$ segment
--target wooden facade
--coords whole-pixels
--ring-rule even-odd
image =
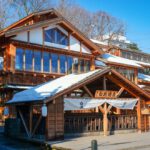
[[[118,64],[109,64],[114,70],[107,68],[103,70],[101,74],[97,74],[76,85],[69,88],[55,96],[46,98],[44,101],[18,104],[12,105],[11,112],[9,116],[14,122],[18,122],[19,136],[31,139],[33,138],[51,140],[64,138],[65,135],[69,133],[88,133],[104,131],[104,135],[108,135],[110,131],[119,130],[126,130],[133,129],[141,131],[145,131],[149,130],[149,114],[142,114],[142,109],[146,108],[149,109],[148,106],[150,99],[149,95],[137,86],[137,74],[138,68],[134,68],[125,66],[121,66]],[[1,97],[2,108],[4,108],[4,103],[12,98],[15,93],[24,90],[20,87],[34,86],[72,73],[79,74],[95,70],[95,59],[105,52],[99,49],[100,48],[87,38],[70,23],[59,14],[59,13],[52,9],[52,10],[34,13],[8,27],[0,32],[0,55],[3,59],[3,65],[0,71]],[[84,99],[88,97],[92,98],[113,99],[127,99],[134,98],[138,99],[138,103],[132,111],[117,109],[106,103],[94,109],[71,111],[64,111],[64,97],[75,98],[82,98]],[[122,76],[119,72],[120,68],[133,71],[131,78]],[[47,106],[47,117],[42,117],[41,110],[43,103]]]

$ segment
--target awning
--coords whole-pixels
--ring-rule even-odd
[[[88,98],[82,99],[68,98],[64,98],[64,110],[73,110],[90,109],[95,108],[99,106],[105,104],[103,103],[107,103],[114,107],[121,109],[133,109],[135,106],[137,102],[137,99],[130,99],[132,98],[126,99],[114,99],[116,100],[112,99],[93,99]]]

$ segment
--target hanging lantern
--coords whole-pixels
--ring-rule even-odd
[[[6,107],[4,109],[4,116],[8,116],[9,114],[9,109],[10,108]]]
[[[43,104],[42,109],[42,116],[45,117],[47,116],[47,108],[46,104]]]

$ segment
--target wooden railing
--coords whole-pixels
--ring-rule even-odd
[[[77,133],[96,132],[103,131],[103,116],[98,114],[91,114],[87,113],[85,114],[65,114],[65,133]],[[137,116],[135,115],[109,115],[108,118],[108,128],[110,131],[117,130],[135,129],[137,128]]]
[[[109,122],[108,124],[109,130],[117,130],[132,129],[136,129],[137,127],[137,116],[135,115],[111,115],[109,116],[108,117]]]

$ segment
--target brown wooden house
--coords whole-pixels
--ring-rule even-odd
[[[132,131],[149,131],[150,127],[150,123],[148,106],[150,101],[150,96],[144,91],[135,84],[131,82],[119,73],[109,68],[100,69],[81,74],[75,74],[67,75],[46,83],[37,86],[31,89],[26,90],[22,92],[15,94],[12,100],[8,101],[7,105],[14,105],[16,109],[14,116],[13,123],[17,126],[18,134],[12,134],[14,129],[10,129],[11,124],[7,124],[8,128],[7,134],[13,136],[17,136],[23,138],[43,140],[49,140],[62,139],[66,136],[82,135],[98,135],[102,134],[107,135],[118,132],[123,133]],[[42,113],[43,107],[47,107],[46,114],[43,118]],[[21,123],[17,123],[19,119]]]
[[[12,98],[12,97],[16,92],[24,90],[36,85],[61,76],[72,73],[80,73],[95,69],[95,65],[94,61],[96,56],[101,54],[103,51],[99,51],[97,46],[87,38],[77,29],[57,12],[53,9],[44,11],[33,13],[4,29],[0,31],[0,56],[1,60],[0,81],[0,98],[1,106],[3,106],[6,101]]]
[[[140,65],[133,64],[133,66],[120,65],[120,63],[114,63],[111,65],[100,59],[97,60],[100,65],[96,66],[95,62],[96,62],[97,57],[103,58],[104,52],[70,23],[57,12],[53,9],[34,13],[13,24],[0,32],[0,51],[2,63],[2,67],[0,72],[1,96],[1,102],[3,103],[9,100],[9,117],[12,122],[6,121],[6,133],[15,136],[40,139],[54,140],[52,139],[62,138],[67,135],[101,133],[103,130],[105,135],[112,132],[129,130],[134,130],[145,131],[149,130],[149,111],[148,107],[150,99],[149,95],[139,87],[137,85],[137,71]],[[116,71],[106,67],[106,65],[117,67],[119,66],[130,70],[124,74],[128,75],[125,77],[118,73],[120,69]],[[73,105],[72,109],[66,109],[64,102],[67,104],[66,102],[68,98],[70,103],[74,102],[81,105],[79,110],[78,105]],[[47,109],[45,117],[41,116],[44,108]],[[13,129],[12,124],[18,127]],[[88,105],[84,105],[86,101]]]

